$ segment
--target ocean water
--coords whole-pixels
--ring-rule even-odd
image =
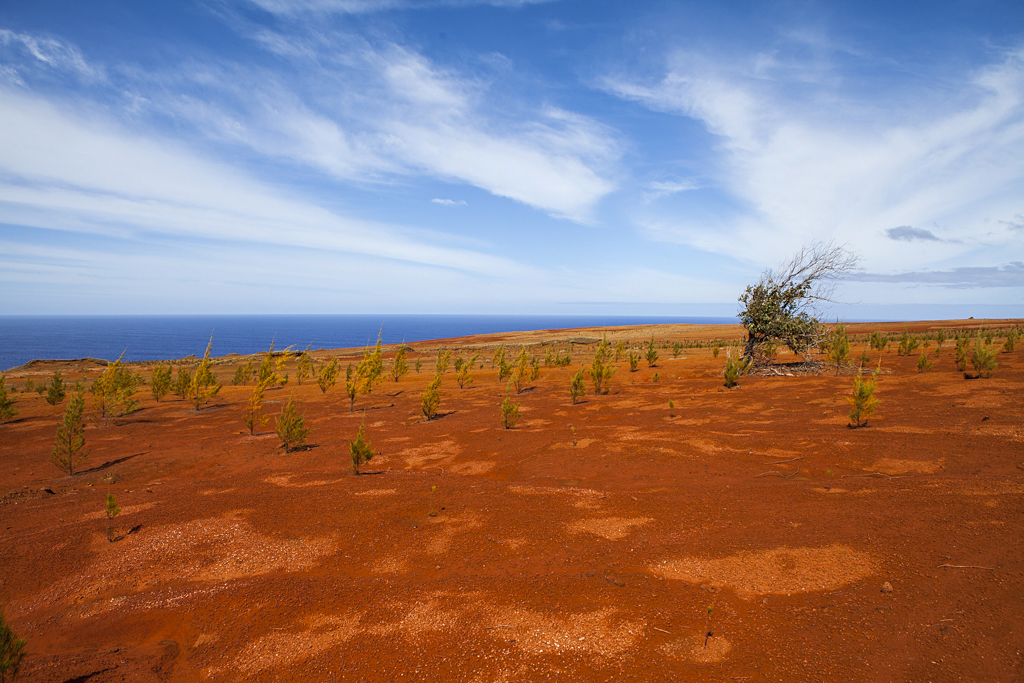
[[[351,348],[375,343],[379,329],[385,345],[489,333],[600,326],[678,323],[707,324],[734,324],[735,318],[715,317],[504,315],[204,315],[200,316],[0,316],[0,370],[15,367],[34,359],[64,359],[90,357],[114,360],[124,352],[125,361],[177,359],[191,354],[201,357],[212,334],[212,355],[219,356],[234,353],[247,354],[266,350],[274,339],[276,348]]]

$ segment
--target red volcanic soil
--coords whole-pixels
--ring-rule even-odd
[[[852,372],[787,377],[782,354],[780,376],[745,376],[734,391],[721,386],[725,351],[715,359],[709,348],[659,349],[658,365],[632,373],[622,360],[608,393],[571,404],[567,387],[574,368],[591,360],[600,329],[487,336],[411,345],[423,368],[357,399],[352,413],[340,383],[324,395],[311,380],[296,387],[294,358],[289,363],[290,383],[267,392],[266,413],[276,415],[293,394],[311,430],[308,449],[285,454],[270,423],[250,437],[242,416],[253,387],[228,384],[239,357],[220,359],[214,369],[226,386],[199,412],[172,394],[157,404],[143,386],[141,410],[105,425],[90,419],[85,434],[91,452],[80,473],[66,477],[49,462],[52,443],[63,409],[21,389],[28,378],[42,382],[57,365],[37,364],[7,373],[20,414],[0,427],[0,597],[9,625],[28,642],[19,680],[36,681],[679,681],[1012,681],[1024,679],[1024,406],[1024,349],[1000,354],[992,378],[968,380],[955,369],[952,341],[924,348],[935,363],[931,372],[917,373],[918,356],[868,350],[871,368],[881,359],[877,412],[864,429],[847,428]],[[542,357],[551,348],[573,355],[570,367],[548,367],[518,396],[522,417],[514,429],[502,429],[499,407],[506,390],[489,361],[499,341]],[[419,404],[441,345],[459,357],[480,350],[471,385],[460,390],[450,369],[441,388],[441,417],[425,422]],[[608,339],[637,349],[654,333],[657,342],[740,338],[740,327],[679,326],[607,329]],[[358,477],[349,467],[348,444],[362,422],[377,454]],[[122,509],[108,543],[105,494],[114,492]],[[911,331],[1012,322],[910,323]],[[96,377],[98,365],[65,363],[65,375]],[[357,359],[362,351],[320,352],[318,358]],[[857,335],[904,325],[850,325]]]

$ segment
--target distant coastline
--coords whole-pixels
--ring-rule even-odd
[[[374,343],[379,330],[386,345],[492,333],[588,327],[611,327],[648,324],[736,324],[735,317],[689,316],[559,315],[361,315],[173,315],[151,316],[0,316],[0,371],[19,366],[35,359],[62,359],[91,357],[114,360],[124,351],[127,361],[164,360],[194,355],[201,356],[212,332],[214,355],[245,354],[266,350],[273,339],[277,348],[352,348]]]

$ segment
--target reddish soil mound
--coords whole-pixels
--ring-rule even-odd
[[[251,437],[241,419],[253,386],[227,386],[200,412],[172,395],[157,404],[143,386],[141,410],[105,425],[91,420],[85,434],[91,453],[81,473],[64,477],[48,460],[62,410],[35,393],[16,393],[18,416],[0,427],[2,543],[0,547],[0,596],[8,622],[28,643],[19,681],[299,680],[348,681],[977,680],[1024,680],[1024,439],[1024,350],[1001,354],[991,379],[966,380],[954,367],[952,343],[919,349],[909,356],[867,350],[872,368],[881,356],[877,412],[864,429],[847,428],[850,375],[745,377],[731,392],[721,387],[723,357],[706,348],[659,348],[658,366],[633,372],[620,360],[608,394],[570,403],[569,377],[581,363],[589,363],[603,330],[571,330],[488,336],[411,345],[423,368],[357,399],[352,413],[340,385],[323,394],[311,380],[297,386],[292,358],[289,385],[267,391],[266,413],[275,416],[293,394],[311,430],[308,449],[285,454],[270,424]],[[499,405],[507,393],[489,359],[500,341],[542,357],[550,350],[572,354],[570,367],[548,367],[518,396],[522,418],[513,430],[502,429]],[[462,356],[481,351],[472,384],[460,390],[450,369],[443,381],[440,418],[425,422],[419,404],[441,345]],[[659,326],[607,330],[609,340],[637,349],[654,333],[658,342],[740,338],[739,327]],[[377,454],[358,477],[349,468],[348,443],[362,422]],[[9,373],[7,386],[43,381],[57,366],[46,362]],[[122,509],[109,543],[103,511],[106,493],[115,493]],[[94,378],[103,367],[89,360],[65,363],[64,376]],[[232,357],[214,367],[225,383],[245,358]],[[911,332],[992,323],[910,323]],[[850,325],[856,335],[903,325]],[[935,364],[927,374],[916,370],[923,349]]]

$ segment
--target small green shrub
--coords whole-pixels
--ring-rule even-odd
[[[442,382],[442,376],[439,372],[421,395],[421,411],[427,420],[432,420],[437,416],[440,405],[440,394],[439,390]]]
[[[294,394],[285,407],[275,420],[276,432],[286,452],[292,452],[305,446],[306,439],[311,430],[305,427],[304,416],[299,414],[294,404]]]
[[[418,375],[421,371],[422,365],[422,361],[419,359],[417,359],[414,366],[415,367],[415,371]]]
[[[125,416],[138,409],[139,401],[133,397],[137,388],[142,382],[142,377],[122,365],[124,351],[117,360],[109,364],[101,375],[94,381],[91,390],[95,398],[95,404],[101,418],[106,422],[108,418]]]
[[[397,382],[405,375],[409,373],[409,367],[406,358],[406,348],[404,340],[396,353],[392,363],[390,374],[394,381]]]
[[[114,528],[112,524],[114,517],[120,514],[121,510],[118,505],[116,497],[112,493],[108,493],[106,497],[105,513],[108,520],[108,524],[106,528],[106,533],[108,542],[113,542],[114,540],[113,530]]]
[[[582,365],[572,377],[570,385],[570,395],[573,404],[577,404],[579,401],[586,393],[585,386],[585,372]]]
[[[868,354],[867,349],[863,349],[859,359],[862,365],[866,365],[870,362],[870,358]]]
[[[456,372],[456,379],[460,388],[465,388],[466,385],[471,384],[474,380],[470,373],[470,371],[480,354],[475,354],[464,362],[459,363],[459,367]],[[461,361],[462,359],[457,359]]]
[[[850,353],[850,344],[845,324],[837,322],[832,329],[829,334],[827,350],[827,356],[829,361],[835,364],[837,376],[841,366],[848,360]]]
[[[975,378],[986,378],[990,377],[992,372],[999,366],[996,360],[996,350],[988,346],[982,345],[980,334],[970,358],[970,360],[975,372]]]
[[[898,347],[897,355],[909,355],[915,351],[919,345],[919,340],[915,337],[909,334],[908,330],[905,327],[903,334],[900,339]]]
[[[873,396],[877,385],[877,377],[880,367],[867,379],[860,372],[854,377],[852,397],[848,397],[847,401],[851,406],[851,411],[849,415],[851,427],[858,428],[866,425],[869,417],[881,402]]]
[[[750,367],[750,359],[734,354],[730,351],[727,355],[725,366],[723,371],[724,383],[727,388],[731,388],[737,385],[739,379]]]
[[[87,459],[88,452],[85,448],[84,431],[85,427],[83,419],[85,404],[84,395],[79,392],[72,396],[66,409],[62,421],[58,426],[53,449],[51,453],[51,460],[56,467],[69,475],[73,475],[78,466]]]
[[[317,369],[315,376],[315,380],[322,393],[325,394],[329,389],[334,387],[340,370],[340,366],[336,358],[329,363],[324,365]]]
[[[310,347],[308,345],[305,350],[300,355],[297,363],[296,374],[296,379],[299,386],[301,386],[304,379],[311,377],[314,363],[312,358],[308,352]]]
[[[150,379],[150,384],[153,397],[158,402],[170,392],[172,383],[172,369],[169,363],[166,365],[157,365],[154,369]]]
[[[354,474],[358,476],[360,466],[370,461],[375,453],[372,449],[372,445],[365,437],[364,428],[364,424],[361,423],[355,439],[349,442],[349,451]]]
[[[616,370],[608,363],[609,349],[609,345],[606,339],[603,339],[596,351],[589,372],[594,388],[594,393],[600,395],[609,393],[610,388],[610,381]]]
[[[256,371],[254,358],[250,358],[244,366],[242,365],[236,367],[232,380],[232,384],[236,386],[244,385],[255,376]]]
[[[932,367],[933,363],[928,357],[926,353],[922,352],[919,358],[917,365],[917,371],[921,373],[929,371]]]
[[[637,372],[639,367],[640,355],[631,351],[628,354],[627,359],[629,367],[630,372]]]
[[[179,366],[177,376],[173,387],[174,393],[184,400],[188,395],[189,388],[192,382],[192,377],[190,371],[183,367]]]
[[[442,375],[446,373],[451,361],[452,355],[450,350],[444,349],[439,349],[437,355],[435,367],[436,367],[436,373]]]
[[[514,403],[511,399],[507,394],[501,405],[502,422],[504,429],[512,429],[518,421],[520,416],[519,409],[521,404]]]
[[[56,405],[63,401],[66,395],[65,384],[61,373],[58,369],[53,375],[50,380],[47,390],[46,402],[52,405]]]
[[[656,383],[660,381],[659,373],[655,372],[653,376],[652,381]]]
[[[6,379],[6,375],[0,375],[0,423],[7,421],[19,413],[13,406],[15,399],[9,396],[5,385]]]
[[[955,348],[955,361],[957,369],[962,372],[966,370],[968,359],[969,338],[966,336],[957,336]]]
[[[203,358],[192,377],[187,396],[198,412],[203,405],[217,395],[222,386],[216,379],[211,369],[210,357],[212,346],[212,335],[205,350]]]
[[[265,425],[270,417],[262,414],[265,392],[269,382],[270,381],[257,383],[251,396],[247,403],[244,418],[244,422],[251,436],[257,427]]]
[[[720,350],[721,346],[717,343],[713,345],[712,350],[712,356],[716,359],[719,355]]]
[[[1016,343],[1020,338],[1020,333],[1017,328],[1013,328],[1007,333],[1002,350],[1006,353],[1010,353],[1014,351]]]
[[[0,683],[14,680],[18,673],[22,659],[24,655],[23,651],[26,641],[17,637],[6,622],[4,613],[0,609]]]
[[[649,367],[654,367],[659,358],[659,354],[655,347],[654,336],[652,335],[647,347],[645,354],[645,358]]]
[[[869,341],[869,347],[880,352],[885,349],[889,342],[889,338],[888,334],[877,331],[871,333]]]

